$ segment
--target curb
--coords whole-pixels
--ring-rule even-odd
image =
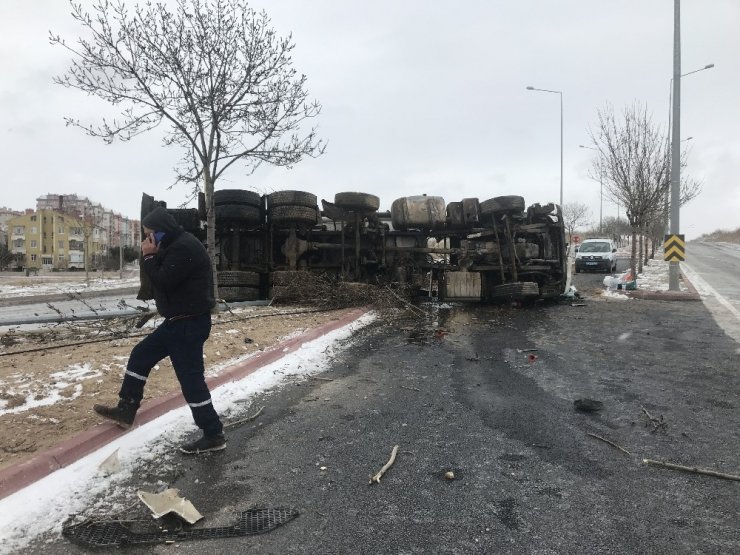
[[[28,460],[0,470],[0,500],[20,490],[58,470],[67,466],[128,432],[112,423],[105,422],[74,436]],[[253,373],[262,367],[300,349],[304,344],[346,325],[356,320],[367,312],[369,308],[359,308],[351,311],[339,319],[328,322],[258,353],[248,359],[229,367],[217,376],[206,379],[210,390],[226,383],[239,380]],[[176,408],[185,405],[180,391],[143,403],[136,416],[136,427],[149,422]]]
[[[629,297],[646,300],[679,301],[702,301],[701,296],[685,274],[680,271],[680,277],[687,286],[688,291],[643,291],[639,290],[625,292]]]

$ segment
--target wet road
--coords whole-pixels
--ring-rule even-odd
[[[580,307],[563,304],[521,309],[487,306],[431,306],[425,319],[381,320],[356,334],[342,355],[330,360],[321,380],[294,381],[253,401],[266,407],[259,419],[230,430],[227,450],[195,459],[178,455],[143,469],[122,486],[133,492],[145,483],[175,486],[207,517],[199,526],[230,525],[235,511],[257,506],[295,507],[301,515],[268,535],[178,543],[177,553],[504,553],[648,553],[737,552],[740,548],[737,518],[740,502],[734,482],[644,466],[643,457],[737,473],[740,422],[737,344],[722,333],[701,303],[593,300]],[[399,445],[399,457],[378,485],[368,486],[368,477],[385,464],[394,445]],[[605,410],[591,415],[575,411],[572,403],[577,397],[602,400]],[[83,552],[62,540],[42,545],[45,553]],[[126,551],[132,553],[171,552],[172,545]],[[667,424],[659,428],[645,416],[643,408]],[[629,451],[629,455],[593,436],[607,439]]]

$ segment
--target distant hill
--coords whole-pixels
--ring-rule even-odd
[[[719,230],[715,231],[711,233],[702,235],[698,240],[702,241],[715,242],[729,242],[736,243],[740,244],[740,228],[733,231]]]

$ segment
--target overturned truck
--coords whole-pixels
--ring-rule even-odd
[[[319,273],[334,280],[374,283],[402,283],[421,295],[436,296],[441,300],[490,302],[535,300],[557,297],[565,291],[567,263],[564,229],[560,207],[552,204],[526,206],[522,196],[501,196],[480,202],[476,197],[446,204],[442,197],[425,195],[404,197],[394,200],[389,211],[379,212],[380,199],[372,194],[353,192],[336,193],[332,203],[322,199],[320,208],[315,194],[302,191],[279,191],[264,195],[240,189],[215,191],[215,254],[219,297],[226,301],[248,301],[275,297],[286,283],[306,272]],[[205,241],[205,204],[201,195],[198,209],[167,209],[184,228]],[[153,207],[165,205],[144,194],[142,202],[142,219]]]

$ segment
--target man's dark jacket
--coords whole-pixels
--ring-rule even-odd
[[[166,233],[159,245],[159,251],[153,256],[146,256],[141,265],[149,278],[154,289],[154,296],[158,312],[165,318],[188,315],[196,315],[209,312],[215,306],[211,266],[210,259],[204,246],[197,238],[182,229],[171,215],[163,207],[158,207],[144,217],[142,223],[145,227]]]

